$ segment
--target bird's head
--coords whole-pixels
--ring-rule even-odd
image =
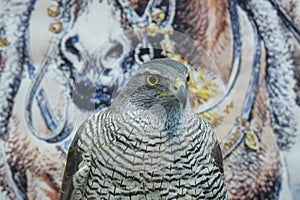
[[[188,91],[188,85],[190,81],[190,71],[188,67],[176,61],[169,59],[155,59],[144,64],[139,68],[137,70],[123,90],[117,98],[115,102],[119,102],[129,104],[133,104],[138,107],[149,108],[156,105],[160,105],[166,107],[178,106],[184,109],[186,108],[187,104],[189,104]]]

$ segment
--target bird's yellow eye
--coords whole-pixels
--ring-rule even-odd
[[[190,84],[191,82],[191,75],[190,73],[187,77],[187,84]]]
[[[155,75],[150,74],[148,75],[147,76],[146,80],[148,85],[150,86],[154,86],[158,84],[159,80],[159,78]]]

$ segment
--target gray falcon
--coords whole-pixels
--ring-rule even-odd
[[[192,199],[228,199],[224,177],[221,151],[217,140],[210,125],[194,114],[189,102],[188,91],[188,86],[191,78],[189,68],[179,62],[168,59],[155,59],[144,64],[138,69],[120,93],[108,108],[88,118],[79,128],[69,149],[61,190],[61,199]]]

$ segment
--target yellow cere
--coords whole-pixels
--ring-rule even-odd
[[[185,87],[185,81],[181,80],[183,79],[177,78],[175,84],[175,86],[176,90],[180,88],[181,86]]]

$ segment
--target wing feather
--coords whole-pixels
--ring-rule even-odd
[[[87,167],[86,166],[82,166],[83,158],[84,158],[84,154],[89,153],[83,150],[80,146],[81,142],[80,141],[82,137],[81,136],[86,133],[86,123],[83,123],[79,128],[76,133],[71,145],[70,146],[68,152],[66,165],[63,178],[61,190],[60,197],[61,200],[67,200],[74,199],[75,191],[74,185],[73,183],[75,174],[83,167]]]

